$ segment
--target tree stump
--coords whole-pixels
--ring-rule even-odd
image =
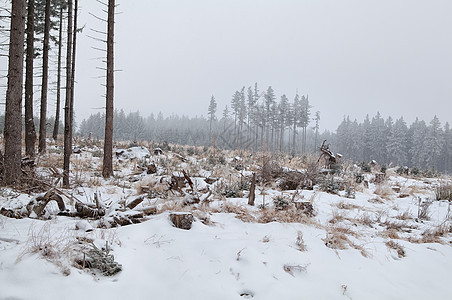
[[[129,203],[128,203],[126,207],[130,209],[133,209],[138,205],[144,200],[144,196],[141,196],[133,200]]]
[[[157,168],[155,164],[153,163],[152,163],[148,165],[147,168],[147,174],[155,174],[157,172]]]
[[[174,226],[178,228],[187,230],[191,229],[192,224],[194,220],[194,218],[192,214],[187,212],[176,212],[170,214],[170,219]]]

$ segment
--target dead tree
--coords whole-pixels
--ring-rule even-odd
[[[63,21],[63,6],[64,5],[60,4],[59,19],[59,25],[58,46],[58,50],[57,73],[56,102],[55,120],[53,132],[53,138],[56,142],[58,136],[60,117],[61,93],[61,75],[62,41],[63,43],[62,37],[63,27],[62,29]]]
[[[72,122],[70,109],[72,106],[71,104],[72,74],[71,70],[72,66],[72,0],[68,0],[68,12],[67,35],[67,44],[66,67],[66,90],[65,113],[64,143],[64,151],[63,174],[63,186],[69,187],[70,160],[70,158],[72,151]]]
[[[8,76],[8,80],[6,97],[5,126],[4,132],[5,146],[4,165],[5,169],[4,180],[6,184],[13,184],[20,180],[21,172],[21,166],[22,126],[21,122],[22,106],[23,73],[24,39],[26,9],[25,0],[12,0],[10,32],[9,53]]]
[[[112,157],[113,139],[113,126],[114,104],[114,18],[115,0],[108,0],[108,5],[107,37],[107,66],[106,89],[106,120],[105,129],[104,146],[103,169],[102,174],[104,178],[108,178],[113,175]]]
[[[322,157],[325,158],[326,164],[326,165],[329,169],[333,164],[336,164],[337,160],[335,155],[333,153],[329,148],[329,144],[325,145],[326,140],[324,140],[320,148],[321,153],[322,152],[317,162],[318,164]]]

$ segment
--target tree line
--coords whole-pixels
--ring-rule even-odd
[[[366,116],[362,123],[345,116],[334,132],[327,131],[319,132],[319,112],[310,118],[304,135],[303,129],[295,132],[295,152],[293,148],[294,124],[290,123],[284,128],[278,121],[265,127],[268,121],[261,120],[255,125],[253,120],[243,119],[239,125],[240,113],[229,112],[229,108],[225,108],[221,117],[216,118],[215,101],[212,97],[209,103],[207,117],[191,117],[174,115],[164,117],[162,113],[145,117],[137,111],[126,114],[123,110],[115,110],[114,115],[114,140],[119,141],[151,140],[158,144],[166,142],[170,143],[197,146],[213,146],[224,149],[266,150],[298,155],[305,153],[317,153],[322,141],[326,140],[333,152],[342,154],[343,159],[360,163],[374,160],[381,165],[416,167],[423,170],[435,170],[441,172],[452,172],[452,131],[448,123],[442,124],[436,116],[429,122],[417,119],[409,127],[402,117],[395,120],[391,117],[385,119],[378,113],[373,117]],[[78,134],[85,138],[91,135],[95,139],[101,139],[105,115],[97,112],[80,123]],[[272,148],[262,148],[267,138]],[[257,131],[251,131],[247,129],[256,127]],[[303,143],[305,148],[303,153]]]
[[[380,164],[416,167],[422,169],[433,169],[442,172],[452,172],[452,132],[448,121],[443,126],[437,116],[427,123],[417,118],[409,127],[402,116],[395,121],[391,116],[384,120],[378,112],[372,119],[368,115],[361,124],[355,120],[351,121],[349,117],[344,118],[338,127],[335,135],[334,144],[338,152],[356,161],[366,161],[375,160]]]

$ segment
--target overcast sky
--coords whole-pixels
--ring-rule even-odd
[[[115,107],[130,112],[138,110],[145,116],[154,113],[206,116],[210,97],[214,95],[218,103],[217,117],[230,102],[234,92],[244,86],[253,86],[256,81],[262,91],[271,85],[279,98],[284,93],[292,101],[296,91],[303,95],[308,94],[314,112],[321,111],[321,129],[335,130],[345,114],[362,121],[366,114],[373,116],[378,110],[385,118],[390,115],[395,118],[402,116],[410,124],[416,116],[429,122],[436,113],[443,123],[451,122],[452,94],[452,1],[448,0],[362,0],[358,1],[344,0],[165,0],[117,0],[116,32],[115,67],[124,71],[116,73]],[[102,4],[93,0],[80,0],[81,11],[80,24],[87,26],[79,38],[75,108],[78,122],[105,106],[103,80],[93,78],[103,75],[100,62],[92,59],[104,54],[91,48],[104,46],[86,36],[95,34],[88,29],[104,30],[104,25],[87,13],[92,12],[102,17]]]

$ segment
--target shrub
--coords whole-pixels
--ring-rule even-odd
[[[276,210],[283,210],[287,209],[290,205],[290,200],[288,199],[282,195],[279,195],[273,198],[273,200],[274,206]]]
[[[452,201],[452,185],[450,184],[445,185],[441,184],[435,189],[435,196],[436,200],[445,200]]]
[[[371,168],[369,164],[366,162],[362,162],[359,166],[361,167],[361,171],[364,172],[368,173],[371,172]]]
[[[333,178],[332,176],[330,180],[324,180],[320,185],[320,190],[329,193],[334,194],[338,194],[338,193],[340,189],[340,184],[334,180],[334,176]]]

